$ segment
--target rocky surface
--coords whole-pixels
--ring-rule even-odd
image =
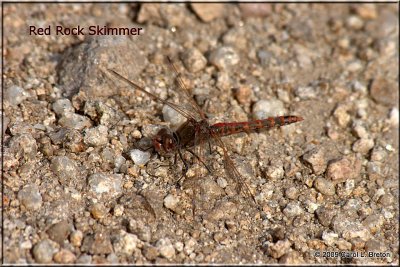
[[[37,263],[86,264],[246,263],[261,264],[398,264],[399,170],[398,43],[398,8],[395,4],[99,4],[8,3],[4,5],[4,49],[3,176],[3,241],[4,263],[31,264]],[[304,121],[277,129],[222,138],[233,161],[255,199],[255,204],[245,189],[238,191],[237,182],[224,172],[223,149],[213,145],[211,153],[204,145],[204,168],[191,153],[159,155],[152,149],[151,138],[162,128],[176,128],[184,121],[159,101],[129,87],[107,71],[113,69],[160,98],[190,109],[185,92],[177,92],[174,74],[165,62],[166,55],[172,58],[185,84],[212,123],[245,120],[280,115],[300,115]],[[134,36],[55,35],[56,25],[67,27],[96,25],[114,27],[143,27],[143,33]],[[44,27],[53,26],[51,35],[29,35],[29,26]],[[375,252],[374,257],[358,257],[350,252]],[[335,256],[323,252],[339,252]]]

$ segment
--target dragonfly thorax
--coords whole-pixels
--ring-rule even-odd
[[[177,147],[178,143],[177,137],[167,129],[163,128],[157,134],[153,139],[153,146],[157,153],[164,154],[175,151]]]

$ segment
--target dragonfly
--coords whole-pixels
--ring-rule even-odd
[[[256,203],[255,198],[245,180],[238,170],[230,156],[226,147],[221,137],[227,136],[240,133],[248,133],[258,132],[263,129],[267,130],[275,127],[279,127],[302,121],[303,117],[294,115],[271,117],[265,119],[240,122],[218,123],[210,124],[205,113],[195,101],[176,66],[171,58],[167,57],[168,62],[170,67],[174,73],[177,85],[174,89],[184,100],[186,105],[179,105],[163,99],[152,93],[146,90],[141,86],[125,77],[118,72],[112,69],[107,69],[110,74],[127,85],[143,93],[155,101],[168,106],[186,118],[186,120],[175,132],[168,128],[161,128],[152,139],[152,145],[155,151],[161,155],[168,154],[178,154],[186,166],[187,165],[182,155],[184,151],[188,151],[193,155],[211,172],[210,168],[204,163],[204,145],[207,144],[211,147],[210,142],[214,141],[216,145],[222,149],[225,173],[227,177],[233,180],[236,184],[236,191],[250,198]],[[194,147],[198,151],[193,151]]]

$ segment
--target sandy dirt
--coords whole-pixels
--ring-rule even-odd
[[[3,146],[3,263],[163,264],[167,263],[346,264],[398,264],[399,170],[398,4],[38,4],[3,4]],[[209,123],[252,120],[285,115],[302,116],[304,120],[287,126],[247,134],[243,133],[221,138],[239,175],[235,176],[225,171],[224,151],[217,142],[191,148],[204,159],[202,164],[190,152],[183,149],[182,159],[173,153],[164,155],[151,149],[151,140],[161,128],[175,129],[186,120],[166,105],[131,87],[111,74],[111,68],[158,97],[191,112],[189,101],[195,101],[207,117]],[[171,58],[188,89],[190,100],[177,88],[176,77],[165,60]],[[196,120],[199,113],[191,113]]]

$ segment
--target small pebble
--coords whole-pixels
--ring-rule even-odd
[[[79,230],[75,230],[77,231],[72,232],[70,236],[70,240],[73,246],[78,247],[80,247],[82,242],[83,237],[83,233]]]
[[[240,104],[245,104],[243,105],[250,104],[250,103],[252,99],[253,92],[250,87],[246,86],[241,86],[235,90],[234,93],[235,98],[237,99]]]
[[[77,264],[91,264],[92,262],[92,256],[86,254],[82,254],[76,261]]]
[[[81,251],[84,252],[88,252],[91,254],[108,254],[112,252],[113,252],[113,248],[111,242],[109,233],[98,231],[93,234],[87,234],[84,238],[81,247]]]
[[[178,198],[172,194],[168,194],[164,199],[164,206],[169,209],[175,212],[177,211],[177,207],[179,202],[179,198]]]
[[[349,123],[351,119],[351,116],[347,113],[348,109],[348,106],[346,105],[339,105],[335,110],[333,114],[337,121],[340,127],[346,127]]]
[[[396,150],[391,146],[393,145],[387,144],[385,147],[385,149],[388,151],[393,152]]]
[[[120,263],[119,258],[115,253],[110,253],[109,255],[108,253],[107,259],[106,257],[108,263],[110,263],[116,265]]]
[[[5,89],[4,96],[4,101],[8,103],[13,106],[16,106],[20,104],[26,99],[28,98],[29,94],[29,93],[19,86],[14,85],[10,87]]]
[[[353,60],[355,61],[351,61],[346,67],[346,70],[350,72],[356,73],[362,70],[363,66],[361,62],[358,60]]]
[[[60,221],[60,222],[53,224],[47,231],[48,236],[54,241],[61,245],[63,245],[64,242],[71,231],[71,225],[66,221]]]
[[[122,175],[118,174],[111,175],[109,174],[96,173],[89,176],[88,180],[88,184],[90,189],[90,192],[94,194],[95,197],[100,197],[110,199],[115,197],[122,193]]]
[[[299,87],[295,89],[295,95],[299,97],[299,98],[303,100],[314,99],[317,97],[317,93],[315,88],[310,86],[306,87]]]
[[[366,94],[368,91],[368,89],[366,85],[357,80],[352,84],[352,89],[357,92],[363,92],[361,93]]]
[[[203,55],[198,49],[193,48],[188,50],[184,53],[183,60],[183,62],[185,66],[190,72],[194,73],[200,71],[204,69],[207,63],[207,60]]]
[[[386,158],[387,156],[387,152],[381,147],[376,147],[372,150],[371,155],[371,161],[383,162]]]
[[[156,246],[162,256],[168,259],[172,259],[175,255],[175,249],[171,242],[169,238],[164,238],[162,239],[161,239],[156,242]]]
[[[37,153],[37,145],[36,141],[32,136],[30,133],[21,133],[23,134],[18,134],[12,137],[9,144],[10,151],[20,157],[22,157],[27,160],[31,160],[35,158]]]
[[[227,188],[225,187],[229,184],[228,183],[226,179],[222,177],[218,177],[217,180],[217,184],[222,188]]]
[[[54,261],[58,263],[68,264],[69,263],[74,263],[76,259],[76,256],[70,251],[66,249],[62,249],[54,255]]]
[[[349,16],[346,22],[347,26],[351,28],[356,30],[360,30],[364,25],[364,23],[362,19],[360,17],[353,15],[354,16]]]
[[[372,82],[370,88],[370,94],[373,99],[380,104],[390,106],[395,106],[398,101],[399,95],[398,96],[398,91],[396,88],[398,87],[397,83],[392,82],[387,79],[386,77],[382,76],[375,78]]]
[[[18,199],[23,206],[28,210],[33,210],[31,211],[38,210],[42,205],[42,197],[36,184],[29,184],[25,186],[18,193]]]
[[[349,241],[353,241],[353,239],[358,238],[363,241],[367,241],[371,238],[371,234],[368,229],[359,222],[358,222],[344,214],[339,214],[333,219],[332,223],[332,227],[333,231],[341,236],[346,240]]]
[[[218,72],[217,75],[217,82],[216,86],[220,89],[224,91],[225,91],[229,90],[232,86],[232,79],[227,72]]]
[[[355,183],[353,179],[349,179],[351,180],[346,180],[345,185],[343,192],[343,193],[345,196],[349,196],[351,194],[355,187]]]
[[[86,117],[75,113],[67,113],[62,116],[58,122],[61,126],[71,128],[78,130],[82,130],[91,126],[91,122],[90,122],[89,118]]]
[[[356,137],[361,138],[369,138],[369,134],[365,128],[362,124],[362,123],[358,121],[356,122],[355,122],[352,129],[356,136]]]
[[[117,253],[123,253],[127,255],[132,255],[135,250],[138,246],[140,242],[139,238],[134,234],[128,233],[124,231],[121,231],[121,234],[116,237],[116,241],[113,243],[114,251]]]
[[[84,139],[84,143],[90,146],[95,146],[93,147],[105,145],[108,143],[108,127],[107,127],[103,125],[99,125],[99,126],[92,128],[87,129],[85,133]]]
[[[316,210],[316,213],[319,223],[324,226],[327,227],[330,225],[333,218],[335,214],[335,212],[334,210],[323,207],[321,207]]]
[[[298,203],[294,202],[289,202],[284,209],[283,212],[286,216],[291,217],[297,216],[303,213],[304,212],[303,210]]]
[[[23,241],[20,245],[20,248],[23,249],[31,249],[32,247],[32,242],[29,240],[25,240],[27,241]]]
[[[313,172],[318,175],[318,174],[322,174],[325,170],[327,165],[324,152],[323,149],[315,148],[313,148],[305,153],[302,157],[304,161],[311,165]]]
[[[398,126],[399,124],[399,109],[396,107],[395,107],[391,109],[388,116],[388,121],[390,125],[394,126]]]
[[[194,252],[195,248],[197,244],[197,241],[192,237],[186,241],[185,242],[184,251],[186,255],[189,255]]]
[[[336,242],[336,246],[337,245],[339,249],[343,250],[347,250],[347,251],[351,250],[352,244],[349,242],[343,239],[340,239]]]
[[[237,53],[234,49],[234,48],[228,46],[224,46],[217,49],[212,52],[211,52],[209,60],[215,66],[220,70],[227,70],[231,68],[233,66],[239,63],[240,59],[239,55]]]
[[[149,261],[153,261],[154,260],[158,257],[159,253],[158,249],[156,247],[152,246],[145,246],[144,251],[143,249],[144,255]]]
[[[354,156],[350,156],[342,158],[337,159],[330,161],[328,166],[327,171],[326,177],[336,183],[338,182],[342,182],[348,179],[352,179],[356,178],[360,175],[361,169],[361,164],[362,166],[361,160],[357,158],[353,155]]]
[[[72,106],[71,101],[68,99],[62,98],[64,99],[59,99],[53,103],[52,108],[55,113],[59,116],[61,116],[68,113],[74,113],[75,110],[74,109]]]
[[[219,3],[191,3],[191,7],[198,17],[204,22],[210,22],[215,19],[223,16],[225,13],[227,7],[223,4]]]
[[[327,195],[331,196],[335,194],[335,185],[330,181],[324,178],[319,177],[319,178],[316,179],[314,183],[314,187],[320,192],[325,195]]]
[[[287,197],[292,200],[298,199],[297,198],[299,194],[299,192],[296,187],[292,186],[294,187],[291,187],[287,189],[286,189],[285,193],[286,197]]]
[[[65,148],[75,153],[78,152],[82,152],[86,147],[83,142],[83,137],[80,131],[73,129],[65,128],[61,128],[60,130],[56,132],[50,133],[49,137],[54,144],[62,145]]]
[[[382,163],[378,162],[371,161],[373,162],[367,162],[367,168],[368,176],[370,180],[376,180],[381,178],[382,176]]]
[[[330,232],[324,231],[322,234],[322,239],[327,246],[331,246],[335,244],[339,236],[335,233],[334,232]]]
[[[182,242],[179,241],[175,243],[174,246],[176,250],[176,251],[181,252],[183,251],[184,245]]]
[[[279,88],[278,87],[277,92],[278,99],[285,103],[290,103],[290,95],[288,91],[281,88]]]
[[[267,166],[266,172],[266,176],[272,180],[282,179],[283,178],[285,173],[282,162],[281,161],[277,161],[273,163],[270,164],[272,165]]]
[[[162,111],[163,114],[163,118],[165,122],[169,122],[172,129],[176,129],[186,121],[186,117],[185,117],[177,111],[169,106],[168,105],[164,105]]]
[[[223,200],[217,204],[216,205],[213,210],[209,212],[206,216],[206,219],[210,221],[214,222],[218,221],[222,219],[232,219],[238,211],[237,206],[236,204],[227,200]]]
[[[366,19],[370,19],[372,20],[377,18],[378,14],[377,10],[377,6],[373,3],[364,3],[361,5],[355,5],[354,7],[355,11],[361,18]]]
[[[118,217],[123,215],[124,211],[124,207],[122,205],[118,204],[114,206],[113,212],[114,216]]]
[[[259,61],[261,66],[268,66],[276,62],[276,58],[274,56],[271,52],[265,50],[265,49],[261,49],[257,51],[257,57]]]
[[[225,239],[226,241],[226,237],[223,233],[219,232],[216,232],[218,233],[214,233],[213,238],[215,241],[221,244],[224,244]]]
[[[313,213],[318,209],[320,205],[311,201],[306,201],[306,208],[309,213]]]
[[[222,42],[223,44],[228,46],[232,46],[239,50],[245,50],[248,46],[248,42],[246,38],[242,38],[246,35],[246,29],[243,28],[245,27],[233,27],[224,33],[224,34],[222,38]]]
[[[387,193],[385,194],[379,198],[378,204],[379,203],[383,206],[388,207],[392,205],[394,202],[395,204],[395,198],[389,193]]]
[[[151,239],[152,235],[151,228],[148,224],[146,224],[142,221],[138,221],[133,219],[129,221],[129,231],[132,233],[136,234],[140,240],[141,240],[148,243]]]
[[[223,195],[224,193],[223,189],[213,180],[215,179],[206,178],[199,184],[200,188],[201,193],[202,192],[206,192],[207,197],[212,199],[213,198],[217,198]]]
[[[374,146],[374,141],[373,139],[369,139],[363,138],[358,140],[353,144],[352,148],[354,152],[358,152],[363,154],[367,154]]]
[[[132,160],[135,164],[139,166],[143,166],[150,160],[151,154],[149,151],[144,151],[137,149],[132,149],[129,153],[130,156]]]
[[[69,157],[63,156],[57,156],[52,159],[50,167],[52,171],[56,174],[59,179],[60,182],[64,184],[73,179],[76,179],[78,175],[78,169],[75,161],[68,158]]]
[[[95,203],[90,207],[90,211],[93,217],[93,218],[97,219],[101,219],[105,217],[107,215],[108,211],[108,209],[103,205],[105,204],[99,203]]]
[[[58,244],[48,239],[43,239],[45,240],[42,240],[36,244],[35,244],[32,252],[36,262],[41,263],[48,263],[52,262],[53,256],[58,250]]]
[[[280,240],[274,244],[272,244],[269,246],[268,247],[268,254],[272,256],[273,258],[277,259],[281,257],[288,252],[291,246],[291,242],[290,241],[286,239],[287,240]]]
[[[379,214],[374,214],[370,215],[364,219],[365,220],[361,223],[368,228],[371,233],[376,234],[374,233],[379,233],[384,225],[385,221],[383,215]]]
[[[243,17],[265,17],[272,13],[273,11],[273,5],[269,3],[239,3],[239,8],[242,13]]]
[[[273,99],[269,100],[261,100],[256,102],[253,107],[253,111],[252,111],[254,119],[265,119],[269,117],[272,117],[285,115],[286,111],[283,102],[277,99]]]
[[[343,49],[348,49],[350,45],[350,41],[349,38],[343,37],[345,38],[340,38],[338,41],[338,46]]]

